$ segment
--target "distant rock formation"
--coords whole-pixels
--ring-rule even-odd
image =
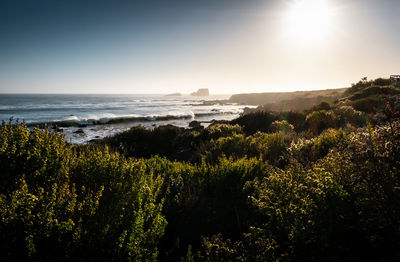
[[[165,95],[168,97],[173,96],[182,96],[182,94],[180,93],[173,93]]]
[[[191,93],[191,96],[209,96],[209,90],[206,88],[203,88],[199,89],[197,90],[199,91]]]
[[[79,129],[77,130],[72,133],[84,135],[86,133],[82,130],[84,129]]]

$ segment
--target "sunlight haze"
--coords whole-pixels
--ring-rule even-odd
[[[336,88],[346,87],[365,76],[369,78],[384,77],[400,73],[400,51],[398,47],[400,22],[400,2],[393,0],[373,1],[318,0],[184,1],[122,1],[112,6],[106,1],[65,2],[59,5],[52,1],[22,2],[3,1],[0,5],[0,31],[2,38],[0,45],[0,93],[170,93],[174,92],[189,93],[201,88],[209,88],[212,94],[227,94],[249,92],[268,92]]]

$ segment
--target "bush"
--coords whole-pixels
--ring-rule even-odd
[[[0,130],[1,189],[0,194],[0,252],[5,260],[78,260],[124,260],[133,261],[142,260],[155,261],[158,254],[157,246],[167,224],[161,212],[162,204],[159,194],[163,179],[157,174],[147,173],[146,164],[143,160],[137,161],[128,160],[117,154],[112,154],[105,148],[101,149],[94,147],[75,149],[65,143],[63,137],[47,131],[34,130],[30,133],[23,124],[14,125],[3,124]]]
[[[270,128],[271,132],[275,133],[276,132],[283,132],[287,134],[292,133],[294,132],[294,128],[293,125],[289,124],[286,120],[282,120],[280,121],[275,121],[272,123]]]
[[[293,125],[294,129],[295,132],[299,133],[306,130],[307,128],[306,118],[306,114],[302,112],[296,112],[291,111],[287,112],[281,112],[279,118],[282,120],[286,120],[289,124]]]
[[[247,182],[245,188],[251,193],[250,198],[255,210],[247,232],[243,234],[241,239],[233,239],[219,234],[204,238],[202,251],[197,261],[276,261],[280,260],[291,261],[341,261],[345,260],[388,261],[399,260],[399,255],[396,247],[400,241],[400,218],[398,210],[400,209],[400,161],[398,157],[400,150],[400,122],[394,124],[359,130],[348,135],[345,143],[340,143],[325,156],[309,167],[305,167],[293,160],[286,170],[270,170],[265,176],[255,177],[253,181]],[[323,132],[315,144],[323,149],[326,142],[333,144],[332,138],[343,135],[334,130]]]
[[[398,116],[398,99],[394,97],[386,103],[386,110],[372,117],[347,105],[333,105],[330,110],[316,110],[307,112],[259,113],[239,119],[237,123],[215,123],[207,128],[194,130],[167,126],[150,130],[139,127],[90,145],[70,145],[64,142],[64,137],[47,131],[29,130],[22,124],[3,124],[0,130],[0,253],[4,260],[57,260],[180,261],[320,261],[367,260],[397,261],[400,257],[397,251],[400,240],[400,124]]]
[[[322,102],[312,108],[311,110],[313,111],[326,110],[330,110],[331,108],[330,104],[327,102]]]
[[[349,106],[340,106],[334,110],[335,114],[340,118],[341,126],[345,127],[349,124],[354,126],[357,127],[361,127],[365,126],[367,122],[367,118],[364,113],[356,110],[353,107]]]
[[[236,119],[232,121],[232,124],[237,124],[243,127],[243,131],[248,135],[254,134],[258,131],[263,132],[267,132],[275,118],[271,113],[263,111],[258,111],[260,112],[256,112],[243,115]]]
[[[221,137],[228,137],[237,134],[242,134],[243,132],[242,127],[236,124],[237,125],[223,124],[214,124],[212,125],[211,125],[205,130],[204,135],[207,139],[217,139]]]
[[[261,156],[263,160],[267,160],[271,164],[275,166],[283,167],[286,163],[286,154],[288,145],[291,143],[292,136],[285,134],[281,132],[271,134],[267,134],[259,132],[247,138],[249,146],[249,150],[252,154],[252,156]]]
[[[332,129],[328,129],[321,134],[317,137],[310,139],[299,139],[296,143],[292,143],[289,149],[290,155],[298,161],[305,165],[309,165],[318,160],[321,159],[327,155],[331,149],[336,148],[342,144],[348,143],[348,138],[344,131],[340,130]]]
[[[173,261],[186,253],[189,244],[195,249],[200,248],[200,240],[202,235],[212,235],[220,233],[234,239],[240,238],[241,234],[246,231],[253,213],[248,201],[249,193],[244,185],[256,177],[261,177],[268,173],[271,167],[261,160],[244,158],[236,160],[225,158],[221,158],[217,163],[213,164],[202,163],[198,165],[175,163],[173,171],[168,167],[162,169],[166,173],[165,184],[167,194],[165,208],[165,212],[168,222],[168,226],[162,244],[162,250],[166,250],[162,259],[166,261]]]
[[[374,85],[381,86],[387,86],[391,85],[391,81],[390,78],[386,79],[382,78],[378,78],[374,80],[373,83]]]
[[[352,105],[354,109],[364,112],[368,114],[375,114],[378,110],[379,108],[383,108],[384,104],[384,102],[381,98],[377,97],[369,97],[365,98],[353,101],[351,104]]]
[[[306,118],[309,127],[309,131],[314,135],[321,133],[324,129],[337,127],[339,119],[338,118],[333,111],[319,110],[321,111],[314,111],[308,114]]]
[[[349,99],[353,101],[372,96],[387,95],[392,95],[399,94],[399,91],[391,86],[373,86],[366,88],[356,93],[349,97]]]
[[[268,260],[275,261],[284,260],[288,261],[319,260],[334,260],[347,257],[339,252],[341,247],[336,241],[342,238],[346,230],[339,230],[343,219],[339,214],[347,211],[348,194],[341,185],[337,184],[332,174],[321,168],[316,168],[306,171],[299,167],[292,166],[290,170],[270,172],[268,176],[254,179],[252,183],[246,185],[254,190],[251,200],[257,212],[254,218],[253,225],[240,241],[232,241],[228,239],[222,239],[220,235],[205,239],[203,255],[203,261],[264,261]]]

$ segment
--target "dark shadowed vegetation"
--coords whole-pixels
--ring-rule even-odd
[[[29,131],[24,124],[3,123],[0,131],[0,253],[5,261],[20,260],[43,261],[65,260],[78,261],[361,261],[396,261],[400,259],[400,157],[400,123],[398,87],[392,86],[383,78],[374,81],[357,83],[333,103],[321,101],[304,111],[269,111],[259,108],[230,122],[214,123],[206,128],[194,123],[190,129],[167,126],[150,129],[135,127],[126,132],[82,146],[68,145],[59,134],[38,130]]]

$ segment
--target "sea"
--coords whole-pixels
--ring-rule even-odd
[[[13,123],[23,122],[31,129],[36,127],[62,133],[68,143],[81,144],[95,139],[99,139],[119,133],[139,125],[151,128],[169,124],[181,127],[189,128],[189,123],[194,120],[199,121],[204,127],[216,120],[231,120],[239,116],[243,111],[245,107],[254,107],[249,105],[241,105],[228,102],[230,95],[214,95],[199,97],[187,95],[177,96],[153,95],[86,95],[78,94],[74,95],[26,94],[0,94],[0,120],[8,122],[11,118]]]

